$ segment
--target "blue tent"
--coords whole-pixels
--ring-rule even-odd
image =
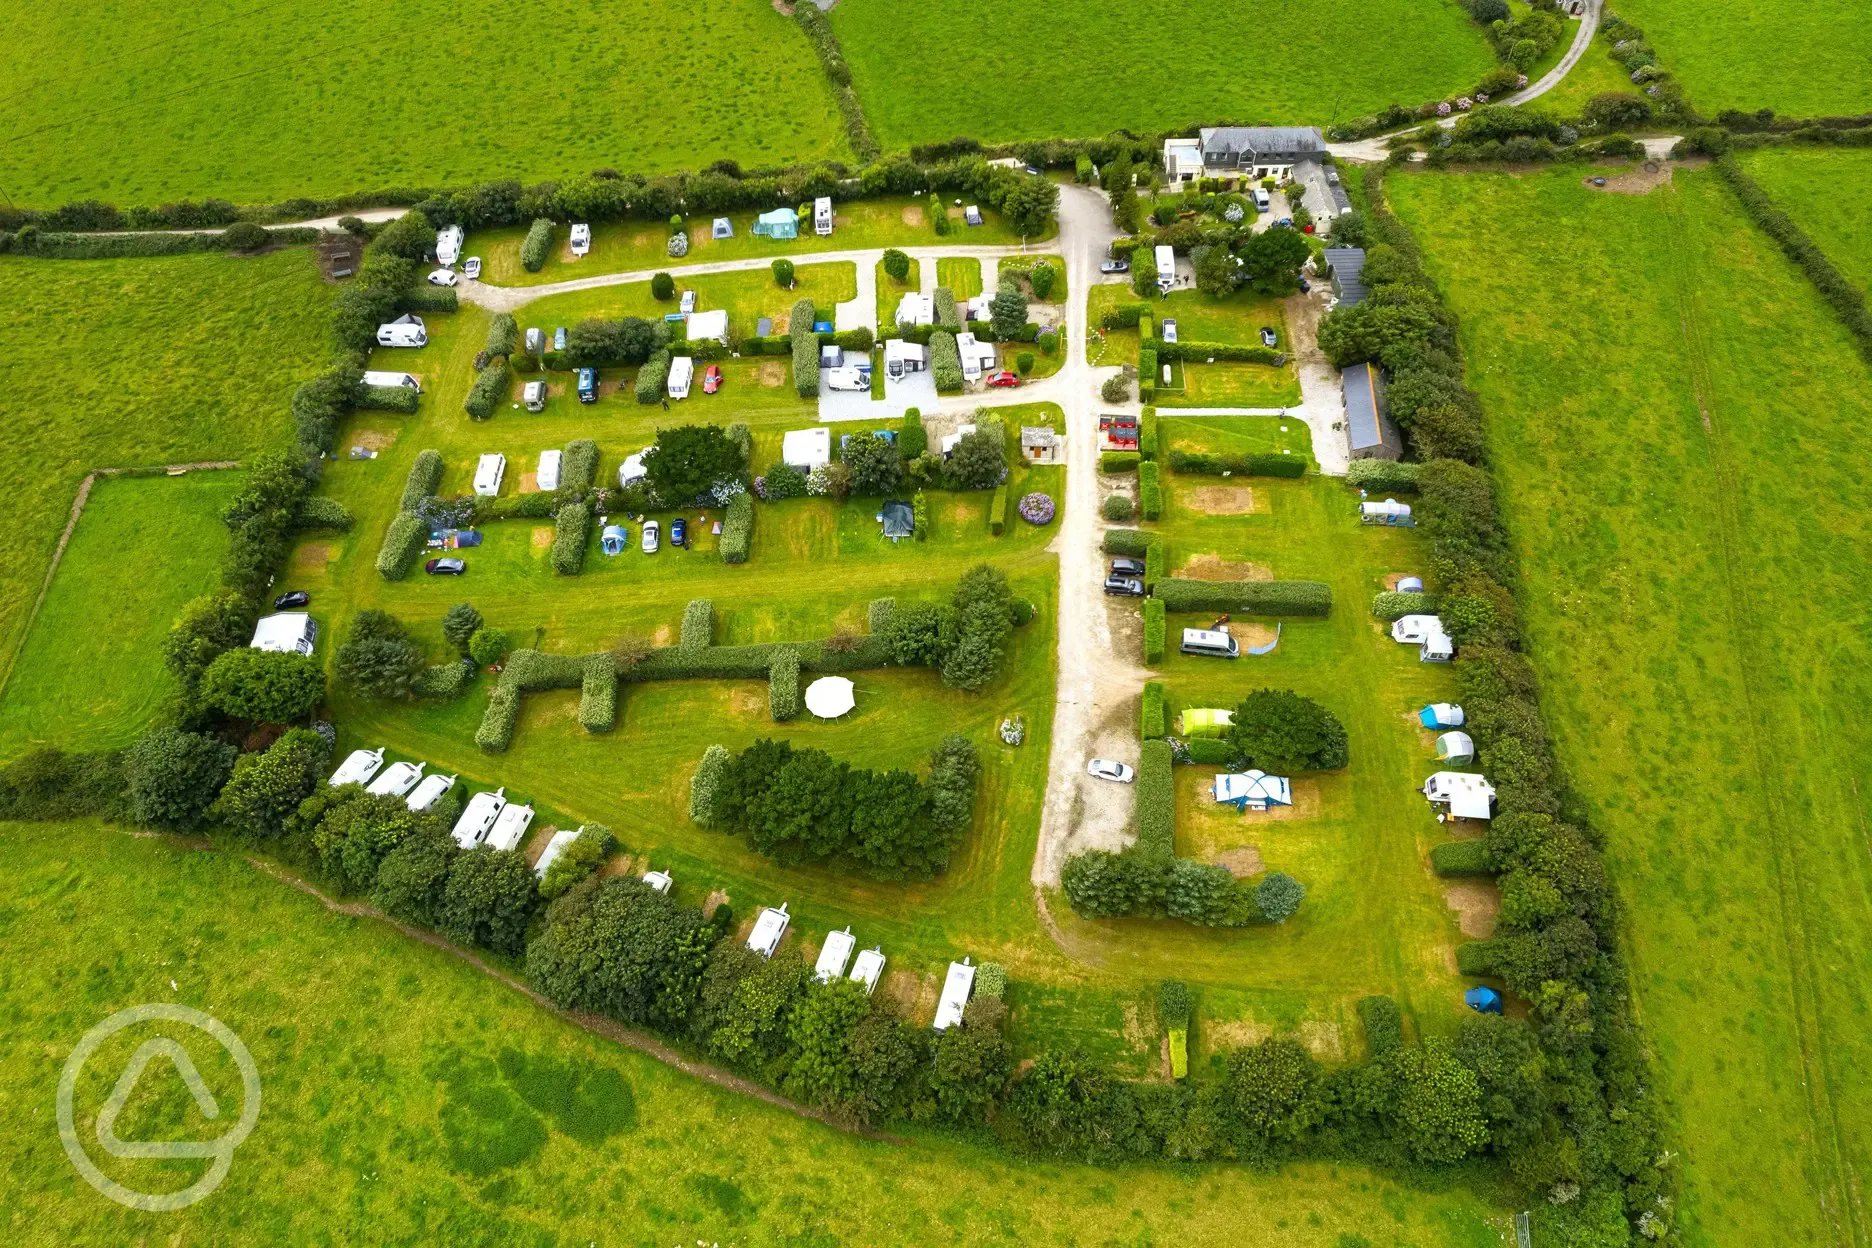
[[[752,231],[755,235],[784,240],[796,239],[798,234],[798,214],[793,208],[780,208],[758,215]]]
[[[615,556],[624,552],[629,542],[629,530],[617,525],[605,525],[601,535],[601,549],[606,556]]]
[[[1477,986],[1465,992],[1464,996],[1466,1004],[1473,1010],[1479,1013],[1501,1014],[1503,1010],[1503,999],[1499,992],[1487,986]]]
[[[1446,703],[1435,703],[1423,707],[1418,714],[1419,721],[1426,729],[1439,730],[1460,727],[1465,724],[1465,715],[1462,706]]]

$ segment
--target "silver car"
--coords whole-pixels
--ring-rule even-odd
[[[1087,770],[1089,775],[1095,778],[1126,784],[1132,783],[1135,777],[1134,770],[1128,765],[1112,760],[1094,758],[1089,761]]]

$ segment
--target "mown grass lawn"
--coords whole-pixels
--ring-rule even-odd
[[[1062,22],[1058,10],[1031,0],[1003,0],[991,7],[939,0],[909,9],[888,0],[845,0],[830,13],[873,129],[888,146],[940,141],[961,133],[985,141],[1104,135],[1122,127],[1141,134],[1225,117],[1244,123],[1328,124],[1400,102],[1409,105],[1466,91],[1495,63],[1480,32],[1454,2],[1420,5],[1334,0],[1304,8],[1233,1],[1205,4],[1166,0],[1081,12]],[[1252,29],[1258,54],[1217,32]],[[938,54],[958,38],[965,31],[966,56]]]
[[[1601,834],[1625,904],[1638,1009],[1681,1126],[1690,1242],[1840,1242],[1865,1234],[1854,1192],[1872,1159],[1872,1047],[1865,949],[1872,940],[1872,870],[1865,843],[1872,660],[1862,610],[1872,494],[1857,433],[1872,417],[1867,370],[1842,328],[1771,242],[1753,230],[1712,172],[1677,170],[1672,185],[1642,197],[1595,194],[1569,171],[1391,178],[1391,193],[1460,314],[1470,379],[1481,394],[1524,582],[1523,606],[1558,752]]]
[[[1769,148],[1741,155],[1744,168],[1799,225],[1845,275],[1863,291],[1872,285],[1872,153],[1858,149]]]
[[[1323,1248],[1382,1224],[1388,1244],[1481,1248],[1497,1244],[1500,1205],[1457,1184],[1432,1192],[1349,1166],[1299,1165],[1271,1175],[1243,1167],[1105,1169],[1025,1162],[974,1141],[915,1131],[905,1143],[868,1142],[706,1083],[562,1021],[445,952],[414,942],[379,921],[339,916],[230,853],[205,853],[88,824],[0,827],[11,868],[0,882],[0,930],[35,949],[8,973],[8,1009],[0,1025],[0,1104],[14,1129],[9,1153],[13,1216],[24,1226],[56,1227],[60,1242],[207,1241],[255,1245],[318,1240],[381,1243],[601,1242],[659,1247],[694,1241],[745,1244],[956,1242],[965,1244],[1106,1239],[1116,1224],[1140,1241],[1236,1245],[1246,1235]],[[106,1200],[79,1179],[59,1143],[52,1106],[61,1066],[83,1032],[118,1010],[158,1000],[210,1011],[251,1049],[263,1088],[259,1120],[215,1194],[178,1213],[140,1213]],[[165,1033],[188,1047],[221,1111],[222,1123],[204,1123],[166,1063],[151,1065],[122,1120],[156,1138],[214,1139],[241,1102],[238,1076],[201,1033],[157,1025],[118,1033],[87,1063],[74,1104],[87,1125],[136,1044]],[[93,1149],[116,1179],[154,1191],[175,1191],[198,1177],[200,1162],[112,1161]]]
[[[10,540],[0,547],[0,663],[13,654],[82,478],[91,468],[240,459],[277,444],[289,426],[288,400],[295,387],[318,370],[327,356],[329,288],[320,282],[310,250],[292,249],[252,258],[211,255],[120,261],[63,261],[0,258],[0,389],[14,418],[6,422],[12,522]]]
[[[1750,3],[1734,0],[1711,4],[1688,0],[1632,0],[1617,11],[1642,28],[1662,63],[1678,77],[1697,109],[1710,116],[1727,107],[1753,111],[1764,107],[1794,117],[1860,113],[1872,106],[1872,86],[1865,69],[1872,60],[1872,27],[1862,20],[1865,12],[1851,0],[1766,0]]]
[[[1538,99],[1537,106],[1558,116],[1576,118],[1595,95],[1611,92],[1631,93],[1638,90],[1623,67],[1611,58],[1612,43],[1600,36],[1595,36],[1593,43],[1560,83]],[[1567,46],[1570,46],[1572,28],[1570,24]],[[1536,81],[1539,75],[1530,75],[1530,82]]]
[[[836,103],[807,39],[763,0],[703,0],[675,7],[651,1],[537,0],[521,5],[479,0],[449,6],[397,5],[362,20],[334,20],[327,7],[301,0],[269,6],[262,21],[236,0],[216,0],[182,9],[141,0],[122,0],[80,14],[47,0],[25,0],[9,9],[9,54],[0,81],[8,106],[0,149],[0,182],[18,203],[45,207],[97,195],[126,205],[214,195],[242,202],[503,178],[556,179],[601,168],[656,173],[733,157],[749,167],[849,158]]]
[[[897,309],[904,295],[920,291],[921,287],[920,259],[909,257],[909,267],[903,281],[899,282],[885,271],[883,261],[879,260],[875,265],[875,282],[876,325],[879,338],[888,337],[896,324]]]
[[[241,485],[238,472],[196,472],[180,478],[103,478],[96,483],[44,603],[9,678],[0,687],[0,758],[12,758],[46,745],[77,750],[122,746],[134,738],[173,689],[159,647],[185,602],[215,587],[229,536],[218,515]]]
[[[938,259],[936,285],[940,287],[948,287],[959,302],[963,302],[982,293],[983,287],[982,262],[974,257],[943,257]]]

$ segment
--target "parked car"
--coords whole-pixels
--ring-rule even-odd
[[[1141,576],[1145,574],[1146,566],[1143,560],[1125,557],[1115,558],[1111,561],[1110,573],[1114,575],[1131,576]]]
[[[1283,228],[1293,228],[1293,219],[1290,217],[1284,217],[1274,222],[1275,226]]]
[[[1104,582],[1104,592],[1109,595],[1142,597],[1145,593],[1144,585],[1141,579],[1119,575],[1109,575]]]
[[[703,391],[705,395],[716,393],[721,387],[723,380],[723,376],[718,364],[710,364],[704,372],[703,383]]]
[[[1271,349],[1277,346],[1278,339],[1276,333],[1272,328],[1262,326],[1259,332],[1261,340],[1264,346]]]
[[[466,568],[465,560],[455,557],[442,557],[427,561],[424,566],[427,574],[434,575],[448,575],[455,576],[465,574]]]
[[[1094,758],[1089,761],[1087,771],[1090,776],[1119,783],[1132,783],[1135,777],[1135,771],[1128,765],[1112,760]]]
[[[456,285],[460,276],[451,270],[445,268],[432,271],[428,276],[428,282],[433,285],[445,287],[451,287]]]
[[[1121,274],[1129,271],[1130,266],[1128,260],[1114,259],[1103,262],[1100,267],[1101,274]]]
[[[1021,383],[1020,377],[1014,372],[1004,370],[993,374],[987,380],[987,385],[992,388],[1011,388],[1018,387]]]
[[[1163,342],[1174,344],[1178,342],[1178,328],[1176,318],[1164,318],[1160,326],[1160,335]]]
[[[660,526],[658,521],[648,520],[643,523],[641,546],[642,551],[647,554],[656,552],[660,545]]]
[[[1034,176],[1041,176],[1042,172],[1041,170],[1028,164],[1023,170],[1028,174]]]
[[[276,610],[280,610],[304,607],[309,604],[309,594],[305,591],[290,591],[275,598],[273,605]]]
[[[482,260],[478,257],[468,257],[463,263],[463,275],[472,280],[479,278],[482,268]]]
[[[672,547],[687,548],[687,528],[686,521],[682,518],[677,518],[672,521],[670,535]]]
[[[577,390],[580,403],[594,403],[598,397],[598,372],[596,368],[585,367],[576,370]]]
[[[553,343],[553,348],[555,351],[562,352],[566,349],[567,331],[565,327],[558,327],[555,331]]]

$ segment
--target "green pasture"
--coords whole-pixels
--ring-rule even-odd
[[[750,167],[850,157],[831,88],[805,36],[763,0],[703,0],[676,6],[649,0],[536,0],[522,5],[476,0],[450,6],[398,5],[338,14],[310,0],[282,0],[261,10],[230,0],[178,7],[141,0],[113,0],[78,11],[47,0],[22,0],[9,10],[8,55],[0,73],[6,120],[0,127],[0,183],[18,203],[48,206],[94,196],[130,205],[212,195],[248,203],[392,188],[450,185],[495,178],[558,179],[602,168],[655,173],[732,157]]]
[[[1872,153],[1859,149],[1796,148],[1778,147],[1743,154],[1739,159],[1762,188],[1787,212],[1846,276],[1863,291],[1872,286]]]
[[[202,471],[182,477],[102,478],[95,484],[39,614],[0,692],[0,758],[14,758],[33,748],[95,749],[127,745],[151,718],[174,685],[164,668],[159,647],[186,601],[215,587],[228,536],[219,513],[240,487],[239,473]]]
[[[1872,941],[1872,865],[1866,853],[1872,654],[1862,608],[1872,543],[1862,519],[1872,501],[1857,433],[1872,417],[1866,366],[1809,284],[1747,220],[1712,172],[1678,170],[1671,184],[1642,197],[1594,194],[1574,171],[1391,178],[1391,195],[1424,246],[1431,270],[1462,316],[1462,346],[1490,423],[1491,451],[1520,561],[1531,650],[1560,757],[1602,836],[1624,904],[1637,1006],[1679,1125],[1689,1243],[1852,1243],[1868,1235],[1857,1191],[1872,1156],[1872,1035],[1865,950]]]
[[[6,423],[13,521],[12,539],[0,548],[0,666],[15,652],[30,604],[38,594],[80,482],[91,469],[242,459],[279,442],[289,426],[289,395],[327,359],[329,289],[320,282],[309,249],[291,249],[257,257],[210,255],[118,261],[67,261],[0,258],[0,386],[16,418]]]
[[[336,915],[232,853],[202,852],[87,823],[0,828],[11,866],[0,884],[0,930],[35,947],[7,976],[8,1009],[0,1023],[0,1107],[12,1125],[8,1173],[17,1242],[418,1243],[599,1242],[657,1248],[696,1241],[754,1246],[811,1244],[1105,1242],[1121,1227],[1125,1243],[1238,1244],[1246,1237],[1316,1248],[1340,1248],[1355,1233],[1422,1248],[1490,1248],[1504,1223],[1500,1203],[1457,1182],[1432,1191],[1352,1166],[1099,1168],[1022,1161],[974,1139],[923,1131],[895,1141],[864,1140],[708,1083],[569,1024],[446,952],[404,937],[381,921]],[[176,1002],[213,1013],[251,1049],[263,1090],[259,1120],[214,1194],[180,1212],[142,1214],[108,1201],[81,1181],[58,1142],[53,1098],[63,1062],[86,1030],[118,1010],[151,1001]],[[222,1133],[242,1094],[230,1062],[197,1032],[154,1024],[118,1033],[86,1065],[73,1104],[87,1125],[137,1043],[163,1033],[186,1045],[217,1102],[222,1123],[205,1123],[167,1063],[152,1064],[123,1116],[129,1138],[210,1139]],[[198,1177],[201,1163],[101,1159],[114,1179],[156,1191],[175,1191]]]
[[[1244,123],[1326,124],[1375,111],[1395,101],[1411,105],[1467,91],[1495,64],[1483,36],[1457,4],[1444,0],[1426,5],[1335,0],[1303,8],[1235,0],[1201,5],[1161,0],[1075,13],[1070,20],[1036,0],[1003,0],[992,7],[942,0],[908,8],[888,0],[845,0],[830,13],[872,128],[887,146],[940,141],[962,133],[984,141],[1097,136],[1122,128],[1142,134],[1226,117]],[[965,31],[968,56],[943,56],[936,51],[955,41]],[[1278,55],[1258,54],[1220,31],[1253,31],[1252,46]]]
[[[1601,36],[1596,36],[1591,46],[1560,83],[1536,100],[1536,106],[1557,116],[1577,117],[1594,96],[1610,92],[1631,93],[1638,90],[1623,67],[1611,58],[1612,43]],[[1570,44],[1571,36],[1569,32],[1568,42],[1561,47],[1562,55]],[[1539,78],[1530,74],[1530,83]]]
[[[1715,4],[1686,0],[1632,0],[1617,7],[1619,14],[1641,27],[1662,64],[1677,76],[1695,107],[1711,117],[1726,107],[1752,111],[1765,107],[1791,117],[1862,113],[1872,108],[1872,26],[1855,0],[1761,0],[1751,3],[1729,0]]]

